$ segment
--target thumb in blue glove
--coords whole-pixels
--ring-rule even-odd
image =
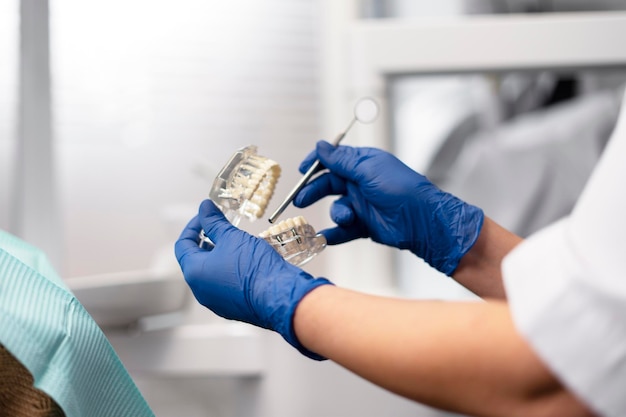
[[[203,305],[224,318],[242,321],[278,332],[293,346],[309,357],[320,360],[323,358],[303,347],[297,339],[293,326],[293,317],[299,301],[308,293],[319,286],[332,283],[323,278],[316,279],[301,269],[287,262],[265,241],[234,227],[212,201],[206,199],[200,206],[198,215],[191,220],[182,232],[175,246],[175,253],[186,281],[198,301]],[[209,250],[199,247],[199,234],[202,229],[215,246]]]
[[[332,204],[330,216],[338,226],[321,231],[330,245],[343,243],[358,238],[370,238],[376,242],[402,249],[409,250],[443,273],[450,275],[454,272],[462,256],[473,246],[479,235],[484,219],[482,210],[440,190],[426,178],[411,169],[390,153],[374,148],[336,147],[324,141],[320,141],[313,152],[301,163],[300,170],[305,173],[315,159],[319,159],[323,166],[329,170],[305,186],[294,199],[296,207],[305,207],[328,195],[342,195]]]

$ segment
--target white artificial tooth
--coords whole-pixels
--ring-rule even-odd
[[[259,235],[259,237],[263,238],[267,238],[269,236],[269,232],[266,230],[264,231],[262,231]]]
[[[266,188],[264,188],[259,190],[261,195],[266,199],[269,199],[273,192],[273,190]]]
[[[281,229],[280,229],[279,225],[275,225],[271,227],[270,227],[269,231],[271,235],[276,235],[281,233]]]
[[[267,200],[264,198],[260,196],[254,195],[251,199],[250,201],[255,204],[261,209],[261,208],[264,209],[267,205]]]
[[[271,177],[275,179],[277,181],[281,174],[281,169],[279,165],[278,166],[277,164],[273,166],[269,172],[270,172]]]
[[[292,229],[296,227],[296,225],[293,219],[290,218],[285,221],[286,225],[286,230],[288,230]]]
[[[247,187],[244,192],[244,195],[246,200],[250,200],[253,197],[254,193],[254,187]]]

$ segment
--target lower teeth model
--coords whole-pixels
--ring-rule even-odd
[[[261,233],[260,236],[273,246],[272,247],[287,261],[297,266],[303,265],[309,261],[326,247],[326,240],[324,236],[316,233],[314,228],[301,216],[284,220]]]

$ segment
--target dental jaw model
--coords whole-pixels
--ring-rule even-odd
[[[258,155],[256,146],[250,145],[236,151],[219,173],[213,183],[208,197],[218,206],[225,216],[236,227],[245,216],[251,222],[263,216],[266,208],[274,192],[275,187],[281,172],[280,166],[275,162],[265,157]],[[267,241],[289,262],[295,265],[302,266],[325,248],[326,242],[324,236],[318,235],[302,216],[285,220],[260,234]],[[212,243],[202,231],[200,235],[200,245],[204,247],[212,247]]]
[[[326,240],[324,236],[316,233],[314,228],[301,216],[284,220],[261,233],[260,236],[273,246],[276,251],[286,260],[295,265],[303,265],[324,249],[326,245]]]

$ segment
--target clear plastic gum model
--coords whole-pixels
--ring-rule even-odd
[[[213,183],[208,197],[218,206],[225,216],[233,225],[238,226],[243,216],[252,222],[262,216],[274,192],[275,187],[281,172],[280,166],[275,162],[265,157],[258,155],[256,146],[250,145],[236,151],[218,174]],[[288,219],[273,226],[261,234],[262,238],[269,242],[287,261],[295,265],[300,266],[306,263],[325,248],[326,242],[324,236],[318,235],[302,216]],[[200,235],[200,245],[204,247],[212,247],[212,242],[206,237],[202,231]]]
[[[274,248],[284,259],[293,264],[299,266],[303,265],[309,261],[326,247],[326,240],[324,236],[316,233],[314,229],[302,216],[287,219],[271,227],[259,235],[274,247]]]

